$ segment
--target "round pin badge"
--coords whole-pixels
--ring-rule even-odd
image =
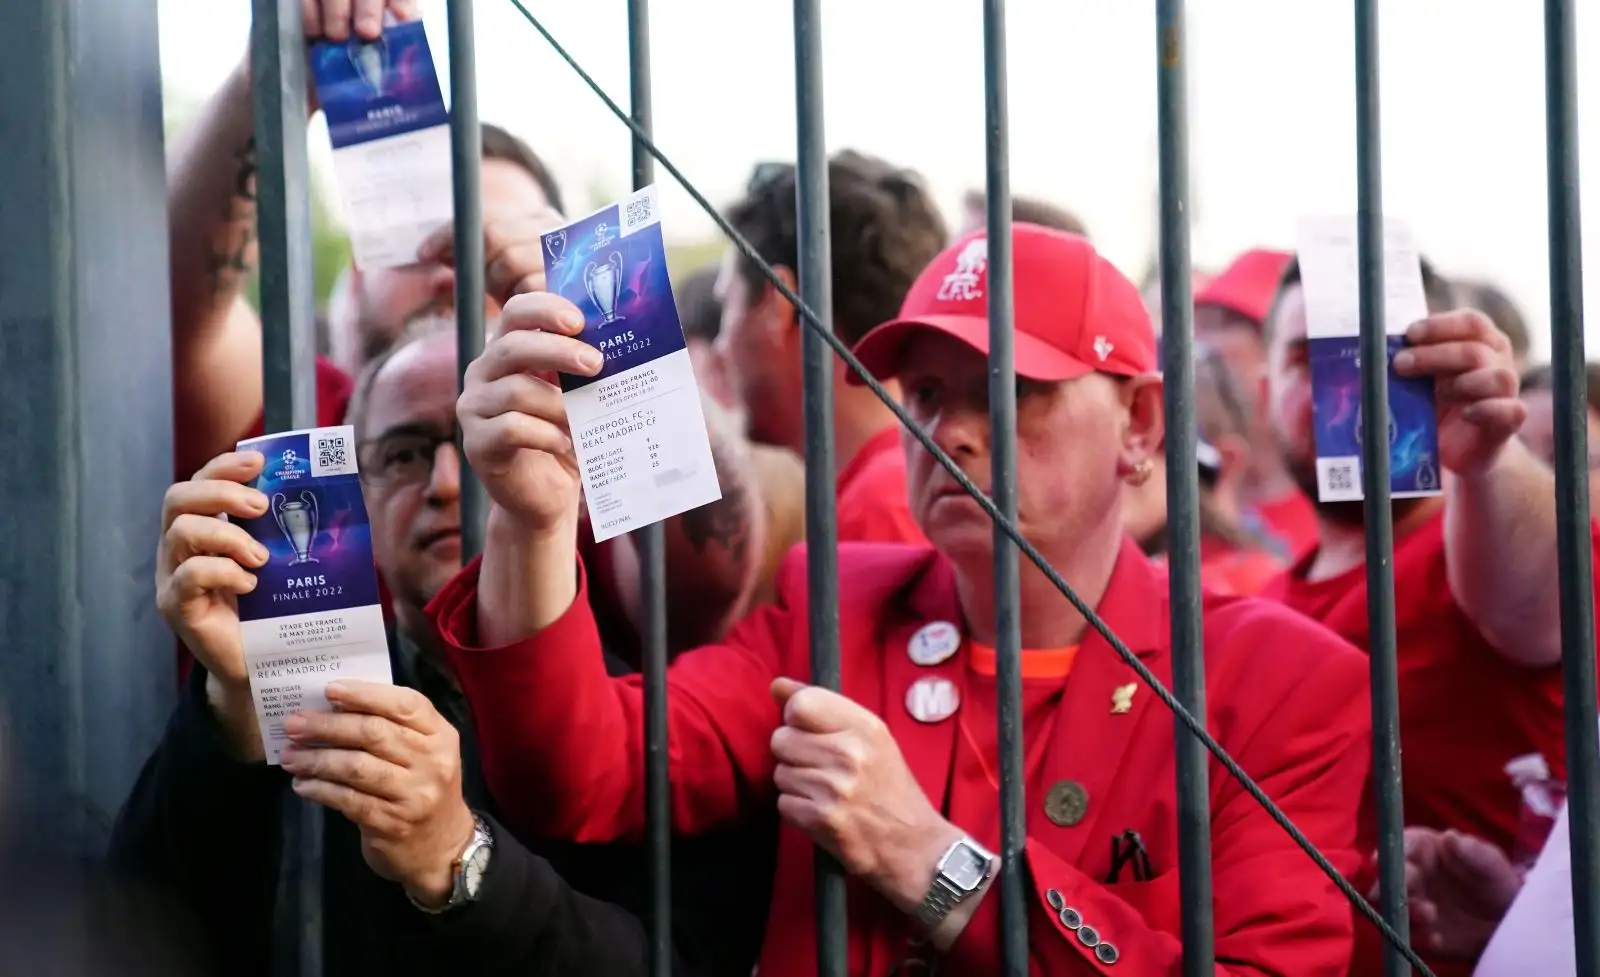
[[[960,705],[960,692],[950,679],[927,677],[916,681],[908,689],[905,702],[908,712],[918,721],[931,724],[940,722],[955,714]]]
[[[934,666],[945,662],[959,650],[962,640],[961,631],[953,624],[946,621],[936,621],[919,628],[908,641],[908,655],[914,663],[921,666]]]
[[[1054,784],[1047,793],[1044,800],[1044,808],[1047,816],[1051,822],[1059,826],[1068,827],[1078,824],[1084,817],[1089,799],[1086,789],[1077,781],[1063,780]]]

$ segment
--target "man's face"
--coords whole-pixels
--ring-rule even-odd
[[[399,267],[352,272],[350,286],[356,290],[358,301],[353,304],[359,318],[329,322],[331,330],[358,332],[353,341],[348,338],[335,343],[336,348],[350,349],[365,357],[394,339],[408,321],[424,313],[454,314],[454,271],[443,263],[433,262]],[[482,163],[482,205],[485,216],[498,213],[534,213],[551,207],[543,190],[528,172],[516,164],[492,158]],[[498,316],[499,304],[485,296],[486,317]],[[348,368],[359,369],[359,364],[342,364]]]
[[[721,328],[714,347],[734,396],[746,413],[747,432],[752,441],[787,446],[798,443],[801,420],[801,366],[795,342],[798,332],[786,301],[771,288],[753,289],[740,270],[738,252],[730,247],[724,256],[714,291],[721,306]]]
[[[1319,513],[1330,520],[1348,525],[1361,525],[1364,521],[1364,508],[1362,502],[1320,502],[1316,470],[1315,440],[1313,422],[1313,392],[1309,362],[1306,308],[1302,286],[1294,283],[1284,292],[1269,328],[1271,338],[1267,360],[1267,410],[1273,436],[1287,470],[1306,497],[1314,501]],[[1423,499],[1398,499],[1391,502],[1391,509],[1397,521],[1427,501]]]
[[[1074,541],[1120,517],[1118,506],[1123,487],[1123,438],[1129,427],[1129,413],[1116,380],[1095,374],[1058,384],[1018,380],[1017,430],[1018,524],[1027,539],[1044,549]],[[975,484],[987,493],[991,479],[987,358],[953,338],[929,331],[908,340],[899,374],[906,409]],[[904,433],[910,510],[934,546],[960,562],[992,558],[992,525],[987,515],[911,435]]]
[[[1268,346],[1266,368],[1267,387],[1266,408],[1269,424],[1288,471],[1308,498],[1315,500],[1318,496],[1316,477],[1311,378],[1305,300],[1302,286],[1295,284],[1289,286],[1281,297],[1269,330],[1271,338]]]
[[[397,600],[418,612],[461,567],[460,518],[460,462],[453,441],[457,392],[455,336],[444,332],[412,343],[389,360],[372,383],[361,438],[361,461],[376,561]]]
[[[1534,454],[1553,468],[1555,461],[1553,396],[1549,389],[1523,390],[1520,397],[1527,408],[1527,417],[1518,435]],[[1587,412],[1589,454],[1586,460],[1590,473],[1591,510],[1600,514],[1600,470],[1600,415],[1590,408]]]
[[[1256,391],[1266,366],[1267,351],[1261,337],[1260,329],[1255,323],[1234,311],[1216,306],[1197,306],[1192,314],[1196,341],[1207,343],[1219,353],[1242,391]]]

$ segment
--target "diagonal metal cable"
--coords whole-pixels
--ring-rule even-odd
[[[1431,970],[1223,748],[1062,577],[941,448],[833,332],[782,279],[720,212],[661,151],[654,141],[555,38],[521,0],[509,0],[547,42],[705,212],[734,245],[763,275],[879,399],[888,407],[919,443],[958,483],[1107,642],[1117,654],[1200,741],[1242,787],[1337,886],[1355,908],[1376,927],[1386,940],[1400,948],[1421,977],[1437,977]]]

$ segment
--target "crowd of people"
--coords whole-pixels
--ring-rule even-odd
[[[326,974],[644,975],[649,955],[639,556],[630,537],[594,541],[553,373],[594,374],[575,306],[545,290],[539,235],[575,216],[535,150],[496,126],[482,127],[487,345],[458,386],[452,229],[443,228],[404,269],[347,269],[326,309],[317,377],[319,424],[353,424],[388,621],[394,685],[336,682],[330,712],[295,714],[280,768],[264,763],[235,606],[266,557],[236,521],[263,513],[262,457],[234,446],[262,428],[261,330],[243,293],[256,256],[249,64],[243,62],[177,142],[169,169],[177,458],[157,548],[156,604],[179,640],[180,705],[117,820],[111,854],[116,873],[179,909],[204,973],[264,976],[283,947],[282,814],[295,796],[325,808],[321,930]],[[837,692],[809,684],[800,318],[757,265],[730,247],[721,263],[674,282],[723,496],[666,522],[673,966],[682,975],[808,977],[816,970],[813,847],[827,849],[846,870],[850,975],[992,974],[1000,959],[994,552],[990,520],[857,378],[839,367],[833,406],[842,684]],[[1306,304],[1294,254],[1252,249],[1196,284],[1194,314],[1199,472],[1167,469],[1157,309],[1064,209],[1017,199],[1013,234],[1019,528],[1155,676],[1171,681],[1165,480],[1199,478],[1208,729],[1358,891],[1376,896],[1364,528],[1361,504],[1317,502]],[[1488,283],[1456,281],[1424,263],[1429,316],[1411,326],[1394,371],[1434,381],[1444,494],[1392,503],[1401,732],[1413,942],[1438,975],[1571,974],[1563,722],[1549,370],[1527,365],[1528,333],[1514,306]],[[1167,711],[1045,576],[1024,564],[1020,588],[1027,839],[1022,858],[1033,974],[1178,974],[1182,955],[1172,723]],[[976,485],[989,485],[987,250],[980,193],[952,228],[913,169],[847,150],[829,159],[834,331]],[[1239,784],[1213,764],[1210,801],[1218,974],[1375,977],[1382,972],[1379,934]],[[763,165],[725,215],[789,285],[798,269],[795,168]],[[376,33],[383,2],[306,2],[307,37]],[[481,557],[462,562],[461,466],[469,465],[492,499]],[[1590,432],[1600,417],[1600,385],[1590,371]]]

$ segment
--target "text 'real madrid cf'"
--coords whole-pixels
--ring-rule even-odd
[[[240,442],[239,449],[262,452],[266,462],[254,485],[268,497],[268,512],[240,524],[269,551],[268,561],[256,571],[257,587],[238,599],[243,650],[268,763],[278,765],[284,744],[283,720],[296,711],[329,709],[324,689],[332,680],[351,679],[390,683],[392,675],[374,562],[370,527],[359,480],[353,427],[338,426],[268,435]]]
[[[542,237],[547,287],[583,310],[586,322],[579,338],[602,352],[605,367],[595,377],[560,375],[565,406],[581,472],[586,503],[596,541],[603,541],[722,498],[698,390],[668,274],[654,185]]]

